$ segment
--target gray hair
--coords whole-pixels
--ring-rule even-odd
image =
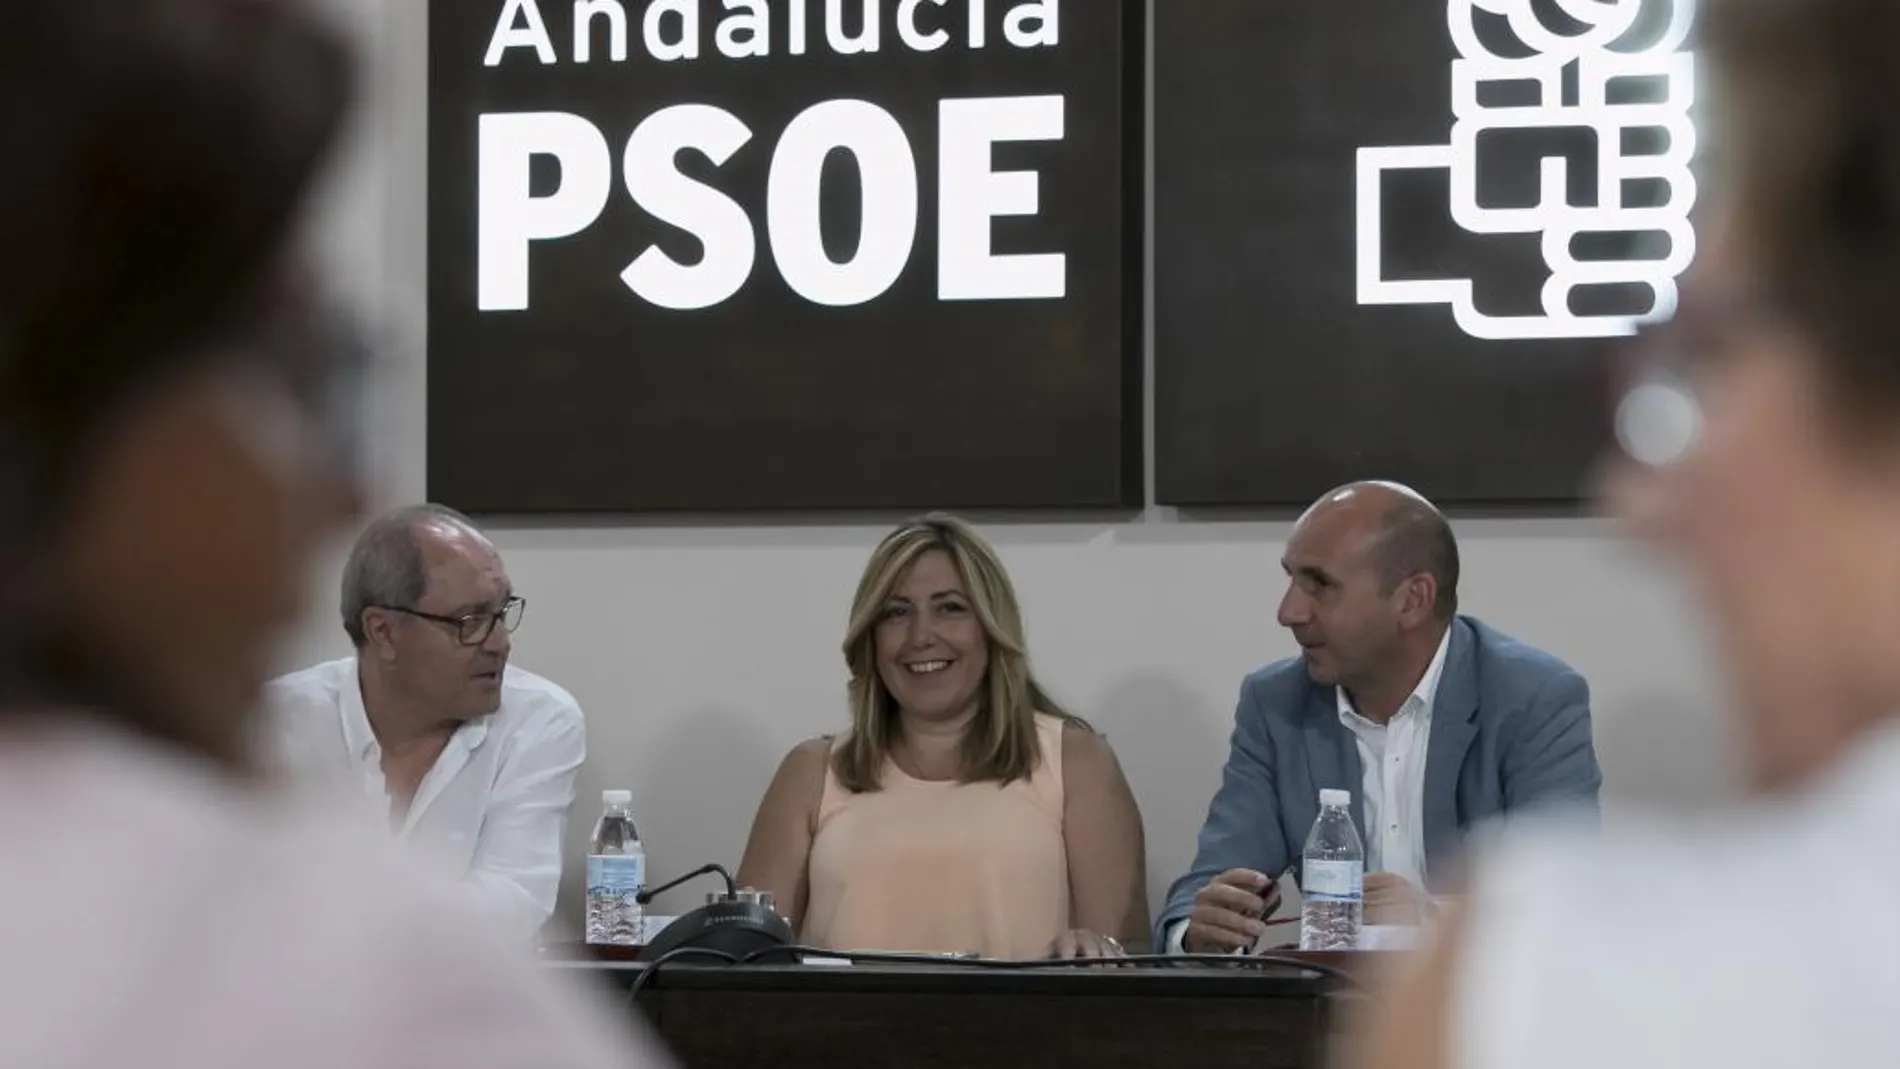
[[[344,628],[357,650],[368,645],[361,618],[366,609],[383,606],[412,607],[425,595],[427,579],[419,531],[430,524],[447,524],[478,532],[472,521],[456,510],[433,503],[403,507],[378,517],[368,525],[355,542],[343,572],[341,588],[341,615]]]

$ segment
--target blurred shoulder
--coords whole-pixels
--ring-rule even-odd
[[[596,994],[537,962],[533,947],[502,932],[465,885],[439,877],[391,838],[302,799],[283,798],[253,809],[234,830],[249,873],[232,894],[242,899],[234,911],[257,921],[233,932],[295,968],[300,990],[347,990],[366,1027],[385,1031],[377,1045],[392,1052],[390,1064],[597,1066],[665,1063],[637,1034],[618,1027]],[[285,917],[297,918],[292,934],[285,935]]]
[[[593,995],[535,962],[531,946],[504,937],[466,889],[426,871],[389,840],[305,806],[276,814],[274,827],[245,848],[257,860],[245,895],[270,902],[269,917],[296,916],[299,930],[288,947],[278,942],[275,950],[300,963],[300,976],[318,979],[310,989],[365,987],[372,993],[359,996],[371,1026],[389,1030],[379,1046],[426,1061],[478,1066],[619,1064],[634,1054],[633,1033],[619,1033]],[[447,1057],[442,1045],[462,1049],[461,1057]],[[255,931],[254,939],[263,946],[268,932]],[[647,1064],[663,1064],[650,1050]]]
[[[628,1054],[586,1000],[533,962],[528,945],[506,940],[463,887],[437,876],[383,835],[330,806],[233,777],[187,754],[139,739],[109,724],[64,716],[42,729],[9,725],[0,740],[0,804],[37,817],[0,827],[0,845],[12,863],[0,885],[0,942],[21,951],[0,962],[0,982],[38,985],[32,1005],[62,1009],[52,1017],[0,1010],[8,1034],[17,1039],[55,1019],[125,1012],[125,1033],[141,1035],[142,1056],[157,1063],[220,1066],[245,1064],[394,1066],[415,1064],[585,1066],[625,1064]],[[96,838],[111,828],[111,865],[101,880]],[[109,955],[112,969],[69,969],[66,962],[96,962]],[[140,908],[123,908],[131,892]]]
[[[1900,999],[1900,976],[1889,965],[1900,948],[1900,922],[1881,902],[1892,882],[1857,871],[1849,878],[1827,879],[1853,849],[1837,831],[1862,841],[1875,825],[1843,809],[1832,821],[1805,807],[1751,806],[1699,819],[1625,818],[1613,834],[1593,835],[1586,826],[1553,816],[1515,821],[1480,853],[1462,920],[1455,969],[1449,979],[1453,1041],[1468,1067],[1711,1064],[1755,1066],[1816,1063],[1898,1064],[1900,1031],[1863,1028],[1834,1014],[1831,1004],[1845,990],[1871,1005]],[[1803,872],[1804,916],[1846,918],[1839,923],[1802,925],[1799,956],[1790,959],[1781,940],[1763,937],[1763,857],[1775,857],[1777,868]],[[1604,873],[1633,873],[1642,892],[1621,909],[1605,899]],[[1826,1020],[1845,1027],[1818,1029],[1822,1045],[1841,1057],[1820,1057],[1814,1022]]]

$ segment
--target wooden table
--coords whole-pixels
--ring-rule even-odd
[[[686,1068],[758,1066],[774,1069],[985,1069],[989,1067],[1120,1069],[1180,1068],[1297,1069],[1321,1066],[1341,983],[1290,967],[1156,966],[1152,967],[987,969],[960,965],[858,964],[846,966],[704,964],[671,960],[638,993],[638,1005]],[[548,955],[548,968],[583,972],[624,994],[645,967],[637,963],[558,953]]]

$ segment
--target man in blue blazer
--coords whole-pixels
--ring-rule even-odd
[[[1320,789],[1348,789],[1367,854],[1366,902],[1369,921],[1411,915],[1427,893],[1446,883],[1465,832],[1480,821],[1534,806],[1571,802],[1594,812],[1601,778],[1593,747],[1586,682],[1563,662],[1457,613],[1458,554],[1454,536],[1441,513],[1416,492],[1391,483],[1356,483],[1327,494],[1296,523],[1283,563],[1290,582],[1277,616],[1300,644],[1302,656],[1258,669],[1241,686],[1228,762],[1202,829],[1193,869],[1174,884],[1157,922],[1154,945],[1203,954],[1251,947],[1279,898],[1277,878],[1290,869],[1298,879],[1304,841],[1318,814]]]

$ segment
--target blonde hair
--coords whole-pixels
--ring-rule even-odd
[[[1086,722],[1062,709],[1037,683],[1030,669],[1019,605],[1012,585],[994,549],[965,521],[945,513],[932,513],[900,525],[879,543],[867,564],[855,596],[843,649],[850,675],[849,696],[852,724],[832,753],[832,770],[843,787],[854,792],[876,791],[897,730],[897,706],[878,670],[875,633],[890,595],[923,555],[934,550],[948,554],[987,638],[988,666],[978,693],[978,712],[962,743],[962,782],[1009,782],[1032,775],[1041,756],[1034,716],[1041,712],[1087,728]]]

